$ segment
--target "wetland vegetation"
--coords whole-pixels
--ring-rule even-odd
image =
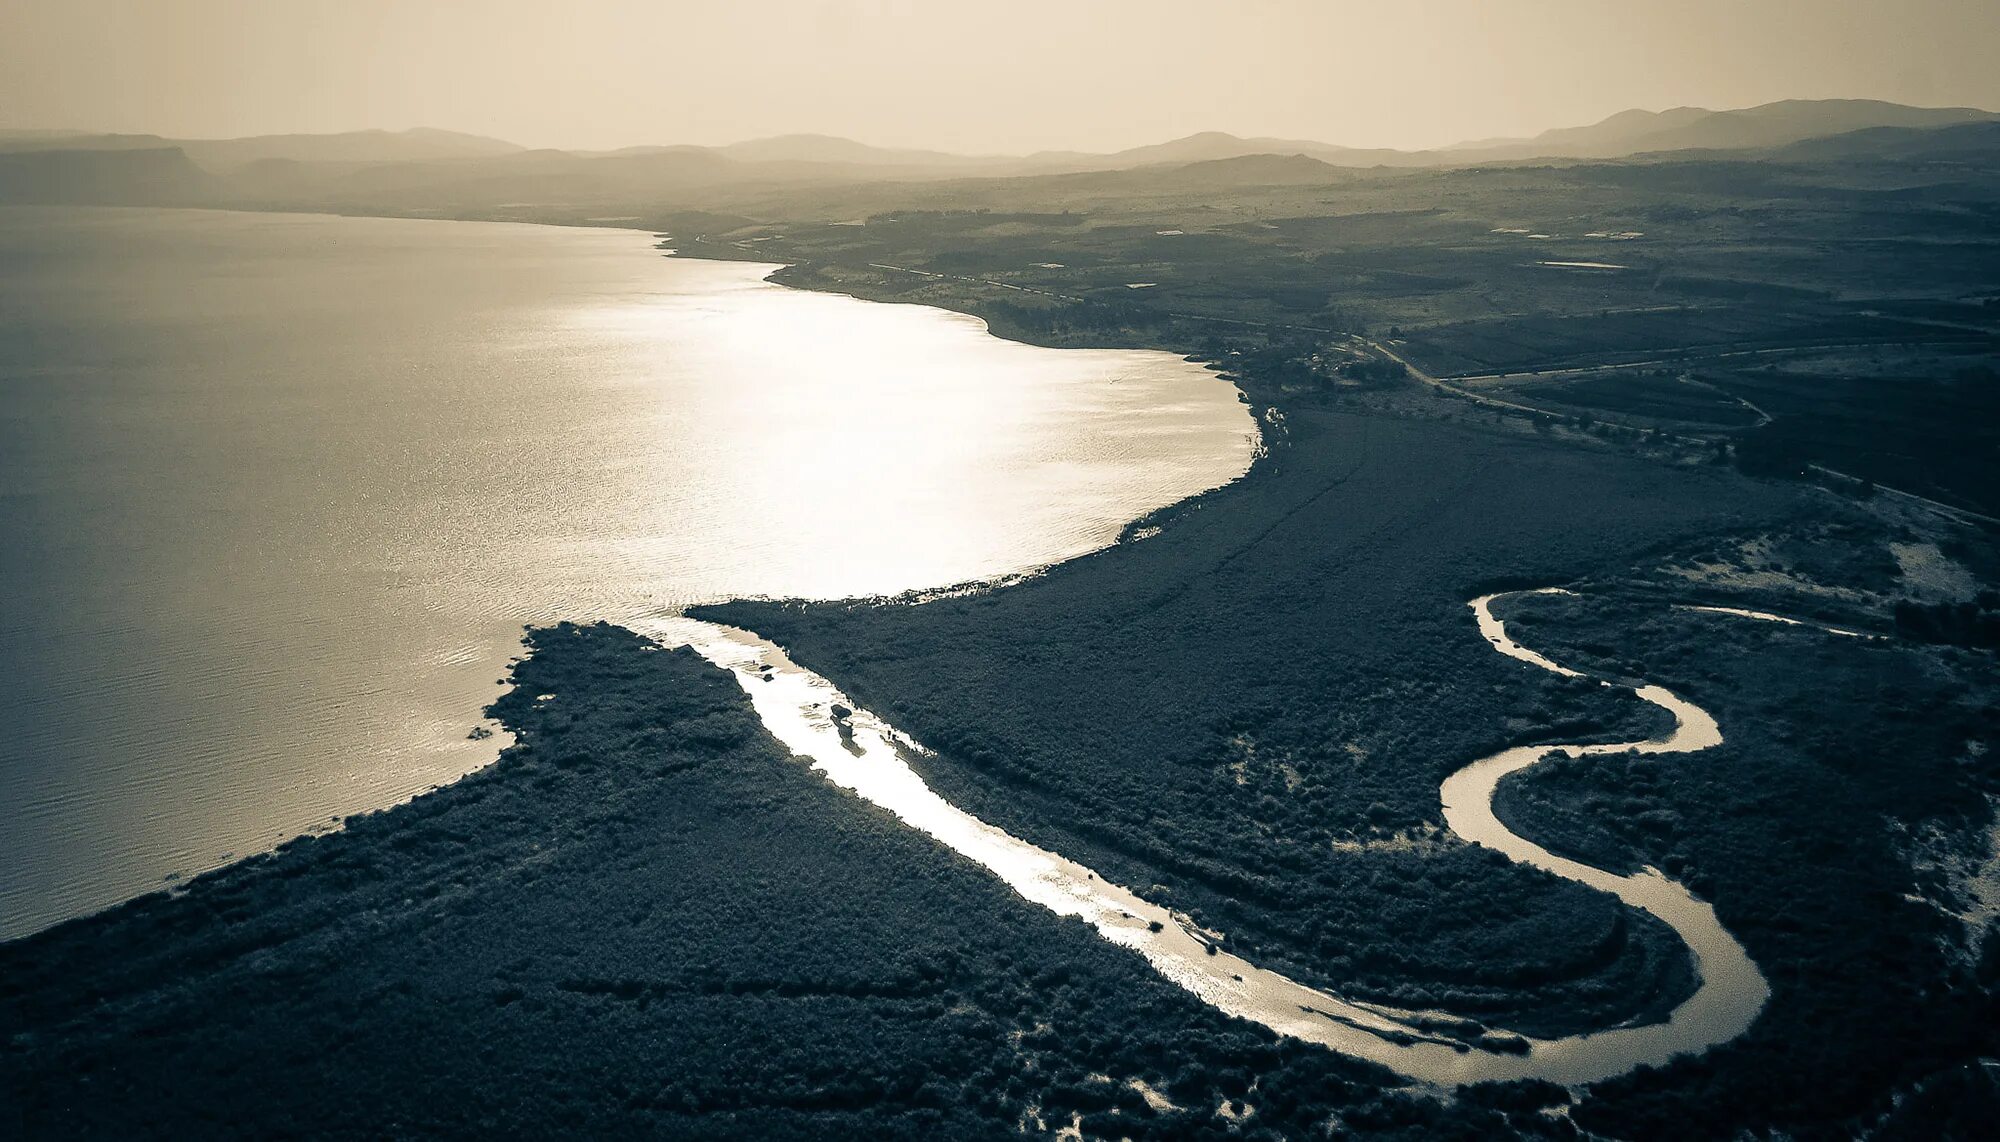
[[[1394,1075],[1223,1017],[1073,920],[1058,920],[863,801],[824,783],[770,740],[729,675],[684,650],[665,650],[617,627],[565,625],[533,631],[494,714],[519,736],[495,766],[417,800],[119,908],[0,947],[0,1087],[9,1093],[0,1126],[12,1137],[269,1137],[274,1135],[659,1134],[682,1138],[995,1137],[1078,1126],[1094,1136],[1274,1139],[1312,1133],[1334,1117],[1387,1137],[1565,1136],[1540,1110],[1569,1100],[1549,1084],[1515,1084],[1450,1103],[1401,1091]]]

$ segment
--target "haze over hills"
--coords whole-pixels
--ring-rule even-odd
[[[1118,169],[1167,163],[1205,162],[1258,154],[1303,155],[1335,165],[1350,166],[1401,165],[1429,165],[1422,152],[1405,152],[1387,149],[1360,149],[1307,140],[1260,137],[1243,138],[1219,131],[1203,132],[1158,144],[1137,147],[1103,155],[1058,152],[1032,156],[1027,161],[1055,166],[1068,165],[1091,169]]]
[[[742,162],[801,162],[915,167],[948,165],[987,166],[1008,165],[1018,161],[1010,156],[970,156],[932,150],[881,148],[840,137],[812,134],[793,134],[746,141],[710,149],[717,153]]]
[[[207,205],[227,201],[231,189],[215,176],[194,165],[183,151],[172,147],[101,149],[72,148],[0,151],[0,204],[173,205]]]
[[[1207,132],[1110,153],[1041,152],[1024,156],[962,155],[933,150],[884,148],[834,136],[797,134],[717,146],[663,145],[598,152],[526,149],[495,138],[434,129],[196,140],[59,131],[0,132],[0,201],[188,204],[447,210],[521,201],[624,202],[701,187],[1031,176],[1224,164],[1184,175],[1205,183],[1234,178],[1242,185],[1332,179],[1338,168],[1436,168],[1501,163],[1643,160],[1675,155],[1802,162],[1913,159],[1944,146],[1960,158],[1991,157],[2000,147],[1991,127],[2000,114],[1972,108],[1923,108],[1866,100],[1788,100],[1740,110],[1629,110],[1593,124],[1547,131],[1530,139],[1486,139],[1432,151],[1357,149],[1314,141]],[[1287,163],[1229,163],[1255,156],[1297,158]]]
[[[1870,100],[1787,100],[1745,109],[1720,111],[1685,106],[1661,112],[1629,110],[1588,126],[1550,130],[1527,140],[1492,140],[1448,149],[1453,152],[1516,157],[1574,157],[1609,158],[1649,152],[1694,149],[1744,149],[1777,146],[1861,130],[1881,128],[1926,129],[1999,118],[1995,113],[1972,108],[1921,108]]]
[[[1990,119],[1929,129],[1876,127],[1835,135],[1801,140],[1771,151],[1772,158],[1783,161],[1824,162],[1865,160],[1888,161],[1916,160],[1958,162],[1989,162],[2000,153],[2000,121]]]
[[[0,151],[49,150],[136,150],[178,148],[198,165],[217,173],[266,159],[314,162],[395,162],[502,155],[522,152],[524,148],[506,141],[434,128],[416,128],[402,131],[367,130],[329,134],[287,134],[224,139],[172,139],[150,134],[95,134],[81,131],[9,132],[0,135]]]
[[[1021,157],[961,155],[938,151],[877,148],[851,140],[819,135],[791,135],[702,149],[741,161],[850,164],[914,168],[962,167],[992,173],[1045,173],[1053,171],[1118,169],[1159,164],[1202,162],[1260,154],[1305,155],[1335,166],[1435,166],[1539,158],[1615,158],[1656,151],[1768,148],[1861,130],[1887,128],[1919,130],[2000,119],[2000,114],[1975,108],[1922,108],[1871,100],[1788,100],[1735,111],[1685,107],[1656,112],[1633,108],[1586,126],[1553,129],[1528,139],[1487,139],[1426,151],[1350,147],[1313,140],[1238,136],[1216,130],[1114,152],[1043,151]]]
[[[2000,120],[2000,113],[1971,108],[1923,108],[1870,100],[1787,100],[1745,109],[1717,111],[1689,106],[1658,112],[1633,109],[1586,126],[1553,129],[1528,139],[1488,139],[1427,151],[1356,148],[1312,140],[1238,136],[1218,131],[1203,132],[1164,142],[1107,153],[1048,151],[1017,158],[875,148],[849,140],[812,135],[785,136],[708,149],[738,160],[849,163],[905,167],[959,166],[1041,173],[1055,170],[1117,169],[1167,163],[1201,162],[1259,154],[1302,154],[1336,166],[1434,166],[1539,158],[1615,158],[1656,151],[1766,148],[1872,128],[1931,129],[1963,123]]]

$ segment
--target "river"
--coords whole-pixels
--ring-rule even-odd
[[[1484,1030],[1447,1012],[1411,1012],[1347,1000],[1231,955],[1211,934],[1085,866],[1013,836],[945,801],[908,764],[921,745],[853,702],[828,680],[796,664],[777,646],[750,632],[678,616],[644,623],[640,629],[668,645],[686,644],[735,676],[771,734],[823,775],[988,869],[1029,902],[1090,923],[1105,939],[1138,952],[1163,976],[1216,1008],[1282,1034],[1382,1064],[1419,1082],[1440,1085],[1533,1078],[1575,1085],[1595,1081],[1726,1042],[1750,1027],[1769,995],[1768,984],[1743,948],[1717,920],[1713,908],[1653,868],[1625,877],[1558,856],[1506,828],[1491,811],[1499,780],[1556,753],[1584,756],[1631,751],[1663,755],[1700,751],[1722,743],[1719,727],[1705,711],[1657,685],[1630,687],[1632,694],[1673,714],[1676,728],[1664,738],[1620,743],[1538,745],[1512,748],[1472,762],[1451,774],[1439,789],[1446,822],[1458,837],[1615,896],[1665,921],[1693,952],[1700,986],[1661,1022],[1546,1040]],[[1501,654],[1568,677],[1586,676],[1515,642],[1490,609],[1492,594],[1470,602],[1474,629]]]

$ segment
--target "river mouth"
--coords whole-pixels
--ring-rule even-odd
[[[1707,712],[1657,685],[1628,687],[1635,696],[1673,714],[1676,728],[1665,738],[1637,742],[1519,746],[1477,760],[1451,774],[1439,788],[1446,822],[1460,838],[1495,849],[1514,860],[1608,893],[1661,919],[1687,944],[1695,958],[1700,986],[1663,1021],[1547,1040],[1494,1031],[1446,1012],[1412,1012],[1346,1000],[1236,957],[1188,919],[1108,880],[1082,864],[1022,840],[954,806],[929,787],[907,759],[924,747],[849,699],[831,681],[794,663],[781,647],[748,631],[678,615],[637,624],[637,630],[668,645],[686,645],[735,677],[771,735],[827,780],[864,798],[998,876],[1025,900],[1090,924],[1104,939],[1141,954],[1158,973],[1218,1010],[1291,1037],[1385,1066],[1417,1082],[1442,1086],[1535,1078],[1577,1086],[1728,1042],[1750,1027],[1770,994],[1768,984],[1739,942],[1717,921],[1713,907],[1652,868],[1625,877],[1558,856],[1507,829],[1491,811],[1499,780],[1554,754],[1685,753],[1711,748],[1723,739]],[[1503,595],[1486,595],[1469,603],[1480,633],[1502,654],[1569,677],[1585,676],[1514,642],[1489,607]]]
[[[1235,386],[1205,366],[1162,351],[1047,349],[994,337],[979,319],[926,306],[882,304],[767,282],[776,265],[660,256],[652,232],[478,222],[111,208],[0,207],[0,670],[0,939],[10,939],[191,878],[361,813],[390,807],[493,763],[506,739],[480,720],[526,624],[633,618],[731,597],[868,597],[1024,573],[1114,543],[1129,521],[1240,477],[1257,455],[1260,428]]]

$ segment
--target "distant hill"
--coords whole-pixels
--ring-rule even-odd
[[[1270,186],[1326,183],[1342,177],[1341,167],[1304,154],[1253,153],[1226,158],[1174,165],[1156,176],[1175,185],[1228,187],[1239,186]]]
[[[153,135],[92,134],[73,132],[0,134],[0,152],[28,150],[149,150],[177,148],[199,167],[220,172],[271,159],[311,162],[401,162],[501,155],[522,151],[519,146],[497,139],[437,129],[421,128],[402,131],[371,130],[331,134],[266,135],[231,139],[171,139]]]
[[[790,164],[796,173],[810,167],[853,174],[874,174],[884,177],[946,177],[957,174],[985,176],[1119,170],[1143,166],[1217,161],[1254,155],[1302,155],[1343,166],[1414,165],[1424,160],[1404,152],[1348,148],[1309,140],[1238,136],[1213,131],[1115,152],[1045,151],[1022,156],[968,155],[929,150],[879,147],[840,137],[808,134],[779,136],[716,147],[671,146],[637,147],[594,154],[600,156],[702,152],[753,165]]]
[[[227,140],[185,141],[180,144],[197,164],[210,167],[239,165],[259,160],[277,158],[304,161],[355,162],[393,162],[504,155],[523,151],[518,145],[494,138],[428,128],[399,131],[374,130],[322,135],[270,135]]]
[[[716,147],[669,145],[594,152],[525,149],[499,139],[432,129],[178,141],[146,135],[95,135],[64,131],[0,132],[0,157],[9,157],[10,200],[48,201],[73,185],[77,201],[184,202],[196,199],[260,207],[441,212],[489,210],[503,205],[587,212],[596,205],[621,204],[619,212],[670,197],[676,206],[702,205],[697,188],[821,185],[1193,169],[1167,180],[1184,186],[1271,185],[1332,179],[1334,168],[1428,168],[1543,162],[1737,160],[1836,161],[1951,155],[1988,165],[1995,113],[1969,108],[1919,108],[1868,100],[1788,100],[1740,110],[1627,110],[1592,124],[1551,130],[1529,139],[1486,139],[1428,152],[1351,148],[1310,140],[1207,132],[1110,153],[1046,152],[1016,157],[960,155],[932,150],[880,147],[824,134],[785,135]],[[151,156],[133,160],[33,157],[122,153]]]
[[[1495,139],[1456,145],[1447,151],[1535,150],[1545,154],[1578,154],[1616,151],[1632,145],[1633,140],[1685,127],[1716,113],[1705,108],[1681,107],[1662,112],[1633,109],[1620,112],[1594,124],[1548,130],[1530,139]]]
[[[1040,187],[1055,197],[1081,193],[1118,197],[1130,195],[1226,194],[1233,189],[1328,184],[1350,177],[1352,171],[1303,155],[1256,154],[1188,163],[1153,163],[1114,169],[1051,172],[1008,180],[988,180],[976,185],[991,186],[997,181],[1016,182],[1025,187]],[[947,193],[952,183],[937,184]]]
[[[44,146],[54,144],[59,145],[62,140],[85,136],[92,133],[71,129],[0,129],[0,150],[32,143]]]
[[[1634,110],[1619,113],[1593,125],[1547,131],[1530,139],[1488,140],[1432,153],[1461,162],[1532,158],[1615,158],[1644,153],[1689,150],[1747,150],[1773,147],[1876,128],[1933,128],[1969,122],[2000,121],[2000,114],[1971,108],[1921,108],[1870,100],[1787,100],[1745,109],[1722,111],[1685,107],[1662,112]]]
[[[2000,168],[2000,120],[1986,120],[1932,128],[1878,127],[1796,142],[1769,151],[1769,157],[1778,161],[1807,162],[1946,162],[1976,165],[1990,169]]]
[[[171,149],[177,147],[176,143],[158,135],[97,133],[63,130],[43,131],[11,131],[0,134],[0,152],[55,150],[83,150],[98,151]]]
[[[839,137],[813,134],[795,134],[736,143],[712,149],[717,153],[741,162],[792,162],[886,166],[947,167],[987,167],[1012,164],[1019,161],[1008,157],[972,156],[930,150],[882,148]]]
[[[1586,126],[1553,129],[1529,139],[1485,139],[1429,151],[1351,148],[1309,140],[1263,137],[1240,137],[1221,132],[1205,132],[1162,143],[1105,154],[1049,152],[1028,156],[1024,164],[1039,170],[1123,169],[1135,166],[1212,161],[1257,154],[1302,155],[1339,167],[1432,167],[1551,158],[1601,159],[1680,150],[1754,150],[1874,128],[1933,128],[1969,122],[2000,121],[2000,114],[1969,108],[1919,108],[1868,100],[1789,100],[1731,112],[1688,107],[1664,111],[1628,110]]]
[[[216,202],[222,191],[214,177],[193,164],[184,153],[174,148],[107,150],[66,149],[0,152],[0,204],[204,205]]]
[[[1210,162],[1254,155],[1304,155],[1328,164],[1347,166],[1405,165],[1411,156],[1405,152],[1349,148],[1315,141],[1266,137],[1244,138],[1213,130],[1166,142],[1102,155],[1063,153],[1059,159],[1083,169],[1117,169],[1166,163]]]
[[[740,164],[707,150],[670,148],[595,155],[577,155],[559,151],[521,151],[508,154],[383,163],[300,162],[286,159],[263,160],[235,169],[226,180],[233,194],[246,205],[280,206],[318,203],[352,209],[488,209],[503,203],[566,204],[638,200],[690,188],[756,181]],[[760,178],[774,182],[788,181],[774,163]]]

